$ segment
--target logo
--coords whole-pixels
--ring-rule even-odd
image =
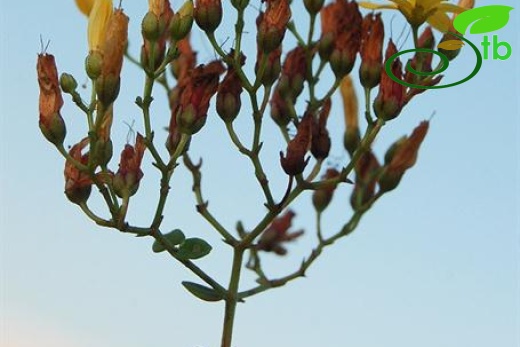
[[[483,55],[475,44],[463,37],[469,27],[469,34],[487,34],[498,30],[506,26],[509,20],[509,13],[514,7],[499,5],[489,5],[468,10],[458,15],[453,22],[453,26],[461,34],[446,32],[455,39],[441,42],[437,48],[440,50],[435,50],[423,48],[418,48],[401,51],[393,55],[386,61],[385,66],[386,72],[391,79],[400,84],[411,88],[424,89],[438,89],[452,87],[466,82],[475,76],[479,71],[482,66],[483,60],[488,60],[490,56],[489,52],[491,47],[492,54],[491,55],[493,60],[504,60],[509,59],[512,54],[512,46],[507,42],[499,41],[498,35],[493,35],[491,42],[489,36],[485,35],[481,43]],[[443,85],[426,86],[406,82],[396,77],[391,70],[392,62],[401,55],[411,53],[422,52],[434,54],[442,60],[434,71],[428,72],[418,71],[413,68],[409,62],[405,69],[412,74],[425,77],[439,74],[447,70],[449,66],[449,58],[440,51],[458,50],[462,48],[466,43],[473,51],[476,57],[476,65],[469,75],[461,80],[449,84]]]

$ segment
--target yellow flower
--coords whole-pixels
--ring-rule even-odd
[[[82,13],[87,16],[89,15],[92,8],[95,0],[75,0],[77,6]]]
[[[88,39],[89,49],[92,51],[101,50],[106,36],[109,20],[112,15],[113,11],[113,5],[112,0],[95,0],[92,8],[89,13],[88,28]]]
[[[457,14],[466,10],[465,8],[452,4],[444,0],[391,0],[393,3],[379,4],[368,2],[359,2],[360,6],[369,9],[394,9],[400,11],[405,17],[412,27],[418,28],[421,25],[426,22],[441,32],[445,32],[449,29],[451,21],[447,14],[448,13],[453,13]]]

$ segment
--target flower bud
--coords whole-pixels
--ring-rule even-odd
[[[377,117],[386,121],[396,118],[400,113],[406,102],[406,87],[392,80],[386,72],[381,74],[381,84],[380,82],[379,92],[374,101],[373,107]],[[402,64],[398,58],[393,61],[391,65],[391,69],[393,73],[398,79],[402,79]],[[386,59],[388,59],[397,52],[397,49],[392,41],[390,39],[386,52]]]
[[[149,41],[155,41],[161,36],[159,21],[159,17],[152,12],[148,12],[143,18],[141,26],[141,31],[143,38]]]
[[[362,41],[360,50],[361,58],[361,64],[359,72],[361,84],[366,88],[372,89],[379,84],[380,80],[382,64],[382,51],[384,36],[384,28],[380,13],[375,15],[370,12],[363,20]]]
[[[99,101],[105,105],[109,105],[115,101],[119,93],[120,89],[120,77],[112,75],[105,76],[101,75],[101,76],[97,78],[95,83],[96,89],[96,93]]]
[[[312,198],[313,206],[317,212],[323,212],[327,208],[331,201],[333,197],[334,192],[338,184],[331,184],[321,187],[314,191]],[[321,179],[327,180],[335,178],[341,174],[335,169],[329,168],[326,173]]]
[[[85,66],[86,72],[89,78],[93,80],[97,79],[101,73],[103,64],[103,58],[102,54],[98,51],[91,51],[88,55],[85,62]]]
[[[307,113],[302,119],[297,128],[297,135],[288,143],[287,150],[287,155],[284,157],[282,152],[280,152],[280,159],[281,165],[286,174],[290,176],[294,176],[302,174],[310,158],[304,158],[311,145],[313,118],[312,114]]]
[[[225,71],[224,67],[220,61],[214,61],[205,65],[201,65],[194,69],[191,74],[185,77],[186,80],[182,82],[184,87],[180,91],[178,105],[178,110],[173,114],[177,119],[178,130],[183,133],[191,135],[199,131],[205,123],[210,100],[217,91],[219,82],[219,76]]]
[[[270,226],[262,233],[258,243],[254,246],[257,250],[261,250],[267,252],[273,252],[279,255],[285,255],[287,251],[283,244],[292,241],[301,236],[304,232],[302,229],[294,232],[287,232],[291,227],[293,217],[294,219],[295,213],[290,210],[283,215],[274,219]]]
[[[325,61],[329,61],[331,55],[334,48],[334,37],[333,33],[325,33],[327,34],[323,34],[319,41],[318,48],[319,54],[321,59]]]
[[[377,178],[380,170],[380,166],[377,159],[371,150],[366,152],[360,157],[355,166],[356,177],[355,182],[354,189],[351,196],[351,205],[355,211],[363,207],[374,195],[377,182]]]
[[[335,75],[338,80],[349,74],[352,69],[354,65],[355,61],[349,52],[342,50],[333,50],[330,57],[329,61],[331,68]]]
[[[330,112],[331,106],[331,101],[329,97],[325,102],[321,110],[317,121],[313,119],[311,149],[311,153],[316,159],[321,160],[327,158],[329,154],[331,146],[331,140],[328,131],[326,127],[327,120]]]
[[[282,127],[286,127],[289,123],[291,119],[290,112],[287,100],[283,98],[276,87],[270,100],[271,110],[271,117],[275,122],[278,125]]]
[[[345,124],[346,128],[344,136],[344,146],[351,156],[352,156],[359,145],[360,141],[358,100],[351,77],[346,75],[342,80],[340,86],[340,91],[343,103]]]
[[[260,13],[257,19],[257,43],[259,51],[266,53],[268,53],[274,50],[280,46],[285,34],[287,27],[287,25],[291,17],[291,12],[288,0],[271,0],[267,2],[267,7],[265,13]]]
[[[419,149],[427,133],[430,124],[426,121],[422,121],[419,126],[415,128],[409,138],[402,138],[392,145],[385,156],[385,164],[382,175],[379,179],[380,190],[386,192],[396,188],[405,172],[416,164]]]
[[[93,182],[88,174],[81,171],[70,161],[66,161],[64,170],[65,184],[65,194],[70,201],[76,204],[80,204],[86,202],[90,195]],[[84,138],[81,142],[75,145],[70,149],[69,153],[71,157],[83,165],[87,165],[89,160],[89,153],[82,154],[83,149],[89,144],[89,138]]]
[[[114,193],[121,198],[127,198],[134,195],[138,189],[140,181],[143,177],[143,173],[141,169],[141,163],[146,148],[143,137],[138,133],[136,140],[136,142],[134,146],[127,144],[122,152],[118,172],[114,175],[112,185],[113,183]]]
[[[70,74],[66,73],[62,73],[60,77],[60,85],[64,93],[71,94],[77,89],[78,84],[74,77]]]
[[[222,20],[222,5],[220,0],[195,0],[195,6],[193,14],[197,24],[203,31],[211,33],[219,26]]]
[[[257,61],[255,65],[255,73],[258,74],[260,66],[264,56],[267,54],[267,60],[262,76],[260,77],[261,81],[264,86],[272,86],[279,77],[281,72],[281,59],[280,61],[281,53],[281,46],[268,53],[265,53],[258,49]]]
[[[39,97],[39,126],[45,138],[50,142],[57,146],[62,145],[66,135],[66,130],[64,121],[60,114],[60,111],[63,105],[63,100],[59,84],[56,63],[53,55],[45,54],[39,54],[37,61],[37,74],[40,92]]]
[[[191,30],[193,22],[193,1],[189,0],[184,3],[184,4],[174,16],[172,17],[170,29],[172,40],[178,41],[186,37]]]
[[[235,119],[239,112],[241,107],[241,101],[240,96],[242,92],[242,87],[240,79],[232,65],[228,65],[227,73],[223,80],[218,87],[217,96],[216,109],[218,114],[224,122],[231,122]],[[241,53],[241,65],[244,65],[245,61],[245,56]],[[234,51],[232,50],[229,54],[231,59],[234,55]]]
[[[322,29],[322,33],[319,50],[321,58],[330,62],[333,71],[337,78],[341,78],[350,72],[354,65],[356,57],[360,47],[362,19],[356,1],[338,1],[325,6],[320,12]]]
[[[304,48],[299,46],[289,52],[288,53],[283,64],[282,71],[278,87],[281,95],[285,97],[288,96],[295,100],[302,92],[306,75],[307,68],[306,53]]]
[[[310,14],[314,15],[320,12],[321,8],[323,7],[324,1],[325,0],[305,0],[303,1],[306,9]]]
[[[249,4],[249,0],[231,0],[231,2],[232,6],[236,8],[237,10],[241,11],[245,9],[246,9]]]

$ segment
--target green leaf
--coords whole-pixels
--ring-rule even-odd
[[[185,238],[184,234],[183,233],[180,229],[176,229],[164,235],[164,237],[168,243],[171,247],[178,245],[184,242]],[[155,240],[152,246],[152,248],[153,252],[157,253],[165,251],[167,249],[157,240]]]
[[[198,259],[203,257],[210,253],[212,249],[211,245],[210,245],[205,241],[199,238],[187,238],[180,246],[177,255],[180,259],[188,260],[189,259]]]
[[[461,48],[464,44],[464,42],[459,40],[445,40],[447,41],[440,42],[437,47],[439,48],[437,49],[448,50],[457,50]]]
[[[212,288],[207,287],[193,282],[184,281],[182,284],[188,291],[196,297],[204,301],[214,302],[222,300],[223,296]]]
[[[502,28],[509,22],[509,13],[513,8],[513,7],[501,5],[491,5],[487,6],[483,6],[468,10],[458,15],[453,22],[454,28],[459,32],[464,35],[468,27],[473,23],[470,30],[470,34],[482,34],[492,32]]]

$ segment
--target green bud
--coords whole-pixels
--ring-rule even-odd
[[[111,104],[116,100],[120,90],[120,76],[109,75],[105,76],[104,75],[99,77],[96,81],[95,85],[96,89],[96,93],[99,101],[103,103],[106,107]]]
[[[237,97],[231,93],[218,93],[217,95],[216,108],[217,112],[220,117],[224,122],[229,123],[233,122],[238,115],[240,111],[241,107],[241,101],[240,96]]]
[[[53,144],[57,146],[62,145],[66,136],[66,129],[65,124],[63,118],[58,114],[60,113],[55,113],[49,117],[49,119],[44,122],[40,121],[39,126],[42,133],[47,140]]]
[[[236,8],[237,10],[241,11],[245,9],[246,9],[249,4],[249,0],[231,0],[232,6]]]
[[[97,79],[101,73],[103,61],[103,58],[101,54],[97,51],[93,51],[87,56],[85,64],[86,70],[86,72],[89,78],[93,80]]]
[[[60,77],[60,85],[62,89],[65,93],[71,94],[76,90],[78,85],[76,80],[75,79],[71,74],[63,73],[62,73]]]
[[[194,17],[197,24],[203,31],[211,33],[219,26],[222,20],[222,5],[216,2],[210,4],[200,5],[194,9]]]
[[[198,132],[202,128],[206,121],[206,115],[201,116],[197,114],[195,109],[193,105],[188,105],[184,110],[180,111],[177,115],[177,125],[180,132],[185,134],[192,135]]]
[[[323,189],[319,189],[314,191],[312,198],[313,205],[316,211],[318,212],[322,212],[327,208],[330,203],[332,199],[333,195],[330,190]]]
[[[321,38],[318,46],[319,54],[322,60],[327,61],[329,60],[330,56],[332,53],[334,46],[334,36],[330,33],[328,33]]]
[[[320,12],[321,8],[323,7],[324,1],[325,0],[304,0],[304,4],[306,9],[309,13],[314,15]]]
[[[341,79],[349,73],[350,73],[354,65],[354,61],[348,55],[346,51],[342,50],[335,49],[330,56],[330,65],[337,79]]]
[[[193,1],[186,1],[176,14],[175,13],[171,21],[170,31],[172,39],[177,41],[181,40],[186,37],[191,30],[194,18],[193,17]]]
[[[148,12],[144,17],[142,21],[141,30],[144,39],[153,42],[157,41],[161,34],[159,18],[152,12]]]

